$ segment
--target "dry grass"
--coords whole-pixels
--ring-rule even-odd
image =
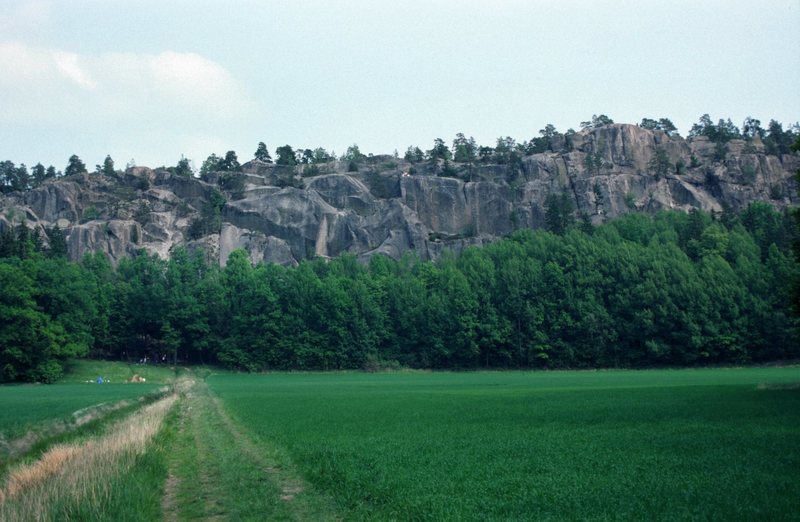
[[[149,442],[158,432],[167,413],[177,399],[177,395],[171,395],[143,408],[112,427],[108,433],[85,442],[54,447],[35,463],[12,470],[7,477],[0,492],[0,520],[49,520],[53,518],[53,506],[84,503],[99,504],[110,494],[108,483],[112,477],[124,473],[133,463],[137,456],[145,452]]]
[[[0,501],[13,498],[19,493],[42,482],[60,470],[65,463],[80,453],[80,449],[73,445],[58,445],[48,450],[39,460],[32,464],[18,469],[11,473],[6,481],[5,488],[0,491]]]

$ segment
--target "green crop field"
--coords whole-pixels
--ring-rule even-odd
[[[331,496],[346,519],[463,520],[623,519],[642,520],[708,519],[725,520],[796,520],[800,505],[800,367],[692,370],[569,372],[214,375],[207,381],[234,419],[245,428],[256,444],[282,447],[314,488]]]
[[[156,384],[64,384],[42,385],[18,385],[0,386],[0,438],[11,439],[36,426],[59,420],[71,420],[74,412],[81,409],[102,404],[111,404],[124,399],[133,399],[157,390],[160,386]]]

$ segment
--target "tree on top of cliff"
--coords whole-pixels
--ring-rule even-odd
[[[87,171],[86,167],[82,160],[76,155],[72,155],[68,160],[68,164],[64,172],[65,176],[69,176],[75,174],[86,173]]]
[[[424,161],[424,152],[418,147],[413,146],[409,146],[407,150],[404,155],[405,162],[413,163],[418,163]]]
[[[671,136],[678,135],[677,129],[671,120],[667,118],[662,118],[658,120],[647,118],[643,118],[639,126],[646,129],[653,130],[659,130],[664,132]]]
[[[702,115],[697,123],[693,125],[689,133],[689,137],[705,136],[711,141],[715,143],[724,143],[733,139],[741,138],[741,132],[730,119],[725,120],[721,119],[715,125],[708,114]]]
[[[273,161],[270,155],[266,145],[264,142],[259,142],[254,157],[256,160],[271,164]]]
[[[226,152],[225,157],[221,160],[219,162],[216,167],[216,171],[227,172],[238,172],[242,170],[240,163],[238,162],[238,158],[235,152],[231,150]]]
[[[430,161],[436,161],[440,159],[444,160],[448,160],[452,159],[452,154],[450,150],[441,138],[436,138],[434,141],[434,147],[428,151],[428,156]]]
[[[189,160],[182,156],[175,167],[169,167],[167,170],[179,176],[186,177],[191,177],[193,173]]]
[[[294,150],[289,144],[276,148],[276,153],[277,157],[276,164],[283,166],[295,166],[297,163]]]
[[[216,167],[221,159],[216,156],[213,152],[202,164],[200,170],[200,178],[206,181],[208,174],[216,170]]]
[[[95,173],[104,175],[111,176],[115,174],[114,163],[113,159],[108,155],[107,155],[102,165],[96,165],[96,169]]]
[[[458,133],[453,143],[454,156],[453,161],[460,163],[470,163],[476,160],[478,147],[473,137],[467,139],[463,133]]]
[[[348,148],[342,159],[348,163],[348,172],[354,172],[358,171],[358,165],[363,162],[366,157],[361,152],[357,144],[354,144]]]
[[[580,124],[582,130],[586,130],[595,129],[607,125],[613,124],[614,122],[611,118],[604,114],[598,115],[593,115],[591,121],[585,121]]]
[[[526,150],[526,154],[531,154],[542,153],[553,149],[555,140],[562,135],[557,130],[553,124],[547,124],[544,128],[539,130],[540,136],[532,138],[527,144]]]
[[[766,130],[761,127],[761,121],[748,116],[745,120],[742,127],[742,136],[748,139],[751,139],[757,136],[761,139],[764,139],[766,135]]]
[[[770,122],[767,129],[768,133],[764,139],[765,151],[769,154],[789,154],[792,150],[793,143],[797,137],[794,132],[790,129],[784,131],[783,127],[781,123],[773,119]]]

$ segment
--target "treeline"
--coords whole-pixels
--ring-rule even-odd
[[[436,138],[431,149],[424,150],[418,146],[409,146],[401,158],[410,165],[410,173],[417,171],[415,165],[427,163],[437,175],[457,177],[459,172],[450,164],[499,164],[519,168],[524,156],[546,152],[568,152],[572,150],[571,138],[577,132],[571,128],[562,133],[553,124],[547,124],[532,139],[519,141],[509,136],[498,137],[494,145],[479,145],[474,138],[458,132],[450,147],[442,138]],[[767,155],[789,154],[793,143],[800,137],[800,126],[796,123],[785,129],[781,123],[773,119],[764,128],[760,120],[748,116],[740,128],[729,119],[719,119],[716,124],[708,114],[703,114],[688,132],[688,138],[705,137],[715,144],[715,160],[721,161],[727,152],[726,143],[734,139],[742,139],[751,145],[754,140],[760,140]],[[252,158],[263,163],[292,168],[303,165],[302,176],[313,176],[322,173],[325,166],[338,160],[346,163],[348,171],[355,172],[378,157],[362,153],[357,144],[353,144],[340,156],[319,146],[314,149],[284,145],[276,148],[274,161],[265,142],[259,142]],[[0,162],[0,193],[29,190],[38,187],[48,179],[88,172],[87,166],[78,155],[72,155],[63,173],[50,166],[46,168],[39,162],[29,170],[25,164],[16,165],[8,160]],[[203,161],[197,173],[200,178],[208,181],[212,173],[229,173],[217,180],[224,189],[236,191],[241,180],[232,174],[243,171],[237,153],[232,150],[219,156],[214,152]],[[679,136],[678,130],[669,118],[643,118],[637,126],[654,131],[662,131],[671,136]],[[590,130],[613,124],[614,120],[603,113],[580,123],[581,130]],[[181,176],[194,176],[195,172],[189,159],[182,157],[175,166],[161,168]],[[114,176],[116,172],[114,160],[108,154],[102,164],[96,165],[93,174]],[[135,166],[135,160],[126,163],[126,169]],[[395,151],[394,159],[400,160],[400,154]]]
[[[244,250],[232,253],[225,268],[207,265],[201,254],[178,249],[169,261],[142,253],[113,268],[102,254],[87,255],[80,263],[69,263],[61,252],[36,245],[24,226],[0,240],[0,245],[0,349],[0,378],[4,381],[51,381],[59,377],[66,358],[85,356],[166,363],[216,363],[243,370],[375,368],[401,366],[420,368],[556,368],[633,367],[760,362],[799,357],[798,318],[791,313],[792,287],[800,272],[789,245],[798,235],[791,215],[757,202],[738,215],[668,212],[654,217],[634,213],[594,229],[574,225],[560,235],[542,231],[519,231],[502,241],[430,262],[407,256],[398,261],[376,255],[364,266],[352,256],[305,262],[294,268],[250,263]]]

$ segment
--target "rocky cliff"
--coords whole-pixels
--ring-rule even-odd
[[[625,124],[613,124],[571,135],[557,150],[526,156],[517,165],[451,163],[444,178],[442,164],[412,164],[390,156],[368,157],[353,173],[344,162],[286,168],[253,161],[244,165],[242,174],[211,174],[206,181],[174,175],[165,170],[136,167],[115,175],[84,174],[53,180],[30,192],[6,194],[0,198],[0,231],[23,221],[46,237],[46,230],[56,225],[66,233],[69,256],[75,259],[90,251],[104,251],[114,262],[140,249],[166,256],[177,245],[204,249],[211,258],[224,264],[231,250],[245,248],[253,260],[292,264],[314,256],[334,256],[350,251],[365,259],[380,252],[395,258],[412,249],[423,258],[435,258],[444,250],[492,241],[518,228],[544,227],[546,198],[551,194],[567,194],[577,215],[587,216],[595,225],[628,212],[699,208],[708,211],[737,210],[756,200],[767,201],[780,208],[799,203],[792,174],[800,167],[798,155],[766,155],[759,139],[729,141],[723,151],[705,138],[686,139]],[[213,197],[218,190],[226,201]],[[221,202],[212,209],[212,199]]]

